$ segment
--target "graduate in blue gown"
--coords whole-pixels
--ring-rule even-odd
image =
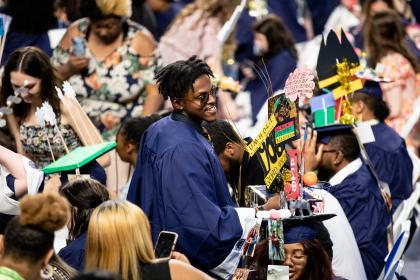
[[[144,134],[140,145],[136,168],[130,186],[127,199],[141,207],[150,220],[153,240],[155,243],[161,230],[173,231],[179,234],[176,249],[187,255],[193,265],[207,272],[220,265],[231,253],[235,245],[241,238],[243,232],[241,224],[242,219],[230,196],[223,171],[204,130],[201,125],[203,120],[210,122],[216,120],[215,94],[217,90],[211,83],[212,72],[206,63],[199,59],[193,57],[184,61],[178,61],[163,68],[156,76],[160,93],[166,98],[170,97],[174,112],[170,115],[153,124]],[[246,208],[248,214],[255,217],[255,209]]]
[[[318,169],[318,176],[320,180],[329,180],[329,192],[336,197],[343,209],[350,223],[360,251],[366,274],[368,279],[377,279],[384,265],[384,259],[388,252],[387,247],[387,233],[386,229],[390,221],[391,214],[387,209],[376,182],[371,172],[359,157],[360,153],[356,136],[350,131],[351,126],[336,125],[328,127],[317,128],[317,137],[310,132],[305,147],[305,171]]]
[[[254,53],[255,57],[254,62],[261,73],[255,72],[250,65],[245,67],[252,71],[250,75],[244,71],[247,81],[245,90],[251,92],[251,98],[252,118],[254,124],[257,120],[257,116],[268,97],[266,85],[269,85],[274,92],[284,88],[286,80],[291,72],[293,72],[297,65],[297,52],[294,46],[294,42],[291,35],[278,17],[274,15],[269,15],[256,23],[254,27]],[[259,75],[268,76],[271,82],[270,84],[260,78]]]
[[[368,155],[380,179],[388,184],[391,191],[393,210],[397,208],[401,201],[407,199],[411,194],[413,190],[412,176],[413,174],[413,164],[407,150],[405,142],[398,133],[388,126],[384,121],[389,115],[389,110],[386,103],[382,99],[382,91],[378,82],[367,81],[362,89],[354,94],[352,100],[352,110],[354,115],[359,116],[360,121],[371,126],[375,140],[376,141],[364,144]]]

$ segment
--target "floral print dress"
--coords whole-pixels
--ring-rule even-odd
[[[35,163],[36,167],[40,169],[53,162],[53,160],[49,146],[50,146],[56,160],[67,153],[66,152],[59,133],[58,130],[59,129],[67,146],[70,151],[82,145],[82,143],[77,135],[70,125],[61,123],[59,119],[56,126],[47,126],[43,128],[39,126],[21,124],[19,128],[20,130],[20,138],[25,154]]]
[[[155,73],[157,70],[159,62],[159,57],[156,52],[150,56],[140,56],[131,46],[132,40],[138,32],[148,33],[148,31],[141,26],[129,20],[125,22],[125,35],[123,44],[104,59],[100,60],[95,57],[87,46],[84,55],[89,59],[89,70],[77,75],[70,77],[69,81],[76,92],[83,108],[98,128],[102,129],[100,120],[100,116],[105,112],[110,111],[116,116],[122,119],[129,117],[138,116],[141,114],[146,95],[146,85],[153,82]],[[59,45],[54,51],[52,59],[55,67],[67,63],[72,50],[63,48]],[[78,37],[87,45],[87,35],[89,27],[89,19],[84,18],[75,22],[79,33]]]

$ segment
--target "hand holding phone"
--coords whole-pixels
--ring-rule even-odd
[[[72,52],[74,56],[80,57],[85,56],[86,42],[83,38],[77,37],[73,37],[72,40]]]
[[[173,250],[174,250],[178,238],[178,234],[174,232],[166,231],[161,231],[158,238],[155,249],[155,252],[156,258],[170,258]]]

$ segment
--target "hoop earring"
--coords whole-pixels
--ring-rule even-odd
[[[48,263],[45,267],[40,270],[40,277],[43,279],[51,279],[53,277],[54,271],[53,267],[49,264]]]

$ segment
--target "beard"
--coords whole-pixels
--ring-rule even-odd
[[[318,174],[317,172],[318,179],[319,181],[323,181],[328,182],[334,175],[334,171],[328,168],[328,167],[327,167],[322,166],[318,167]]]

